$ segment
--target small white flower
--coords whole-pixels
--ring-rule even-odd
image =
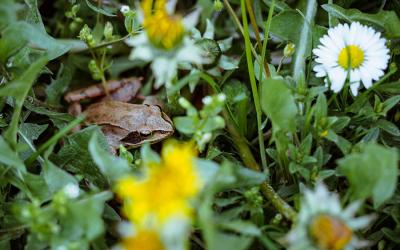
[[[70,198],[73,199],[78,197],[80,193],[80,190],[78,185],[71,183],[70,183],[66,185],[63,190],[66,195]]]
[[[355,22],[350,25],[346,24],[340,24],[335,27],[328,30],[328,34],[323,36],[320,40],[320,45],[312,51],[318,57],[314,60],[318,63],[314,68],[317,77],[325,77],[325,82],[330,81],[330,88],[336,93],[342,89],[347,79],[350,79],[350,87],[353,95],[357,95],[361,81],[365,88],[370,88],[373,81],[377,81],[380,77],[384,75],[384,71],[387,67],[390,58],[388,49],[385,44],[386,40],[381,38],[381,34],[370,27],[362,25],[357,22]]]
[[[308,250],[337,249],[350,250],[366,246],[367,242],[361,241],[355,236],[354,231],[366,227],[372,220],[374,216],[366,216],[355,218],[354,216],[361,204],[360,202],[354,202],[344,209],[341,206],[338,195],[334,193],[330,193],[323,183],[318,183],[314,192],[306,189],[301,203],[301,208],[296,223],[287,236],[286,239],[289,244],[288,250]]]
[[[130,11],[130,7],[126,5],[122,5],[120,9],[120,12],[124,14]]]
[[[203,104],[208,105],[210,105],[212,102],[212,97],[211,96],[207,96],[202,99]]]
[[[219,95],[218,93],[217,99],[218,97],[218,101],[223,102],[226,100],[226,95],[222,93],[220,93]]]

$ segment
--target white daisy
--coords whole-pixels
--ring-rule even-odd
[[[341,250],[348,250],[365,247],[366,241],[361,241],[355,236],[354,231],[366,227],[372,220],[374,216],[366,216],[354,218],[354,215],[360,206],[361,202],[354,202],[344,209],[342,208],[337,194],[328,191],[324,184],[318,182],[315,191],[309,190],[305,190],[304,196],[301,203],[301,208],[296,223],[287,236],[286,239],[289,244],[289,250],[330,250],[334,249]]]
[[[139,15],[144,27],[144,31],[136,36],[128,39],[126,43],[134,48],[130,55],[130,60],[141,60],[147,62],[151,62],[151,68],[156,79],[155,87],[158,88],[164,84],[168,87],[170,87],[177,74],[179,68],[184,68],[183,66],[192,64],[199,65],[203,63],[202,53],[201,49],[197,46],[192,38],[188,36],[187,31],[191,30],[197,22],[200,12],[197,10],[182,18],[172,14],[176,4],[177,0],[167,1],[163,7],[152,12],[145,7],[153,1],[144,0],[142,3],[143,10]],[[158,0],[161,4],[165,1]]]
[[[358,22],[355,22],[350,25],[346,24],[340,24],[335,27],[328,30],[328,34],[324,35],[320,40],[320,45],[312,51],[318,57],[314,60],[318,63],[314,68],[317,77],[326,77],[324,82],[330,81],[330,89],[337,93],[342,89],[347,79],[350,79],[350,87],[353,95],[357,95],[361,81],[365,88],[370,88],[373,81],[377,81],[380,77],[384,75],[384,71],[387,67],[390,58],[388,49],[385,44],[386,40],[381,38],[381,34],[370,27],[362,25]]]

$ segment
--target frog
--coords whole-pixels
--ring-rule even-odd
[[[139,104],[129,103],[137,96],[141,86],[141,78],[131,77],[113,81],[110,81],[105,84],[97,84],[84,88],[68,92],[64,97],[65,101],[70,104],[68,110],[70,114],[76,116],[82,113],[85,115],[85,125],[98,125],[106,137],[111,153],[115,154],[121,145],[128,149],[136,148],[141,146],[146,143],[153,144],[164,140],[172,135],[174,131],[172,120],[162,111],[161,106],[148,103]],[[94,99],[98,99],[83,109],[81,102]],[[107,89],[103,88],[107,85]]]

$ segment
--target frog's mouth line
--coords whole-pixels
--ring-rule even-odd
[[[120,141],[129,144],[138,144],[144,141],[146,141],[154,138],[154,133],[150,133],[146,134],[135,131],[130,133]],[[161,134],[165,134],[168,132],[161,131],[157,131],[157,133]]]

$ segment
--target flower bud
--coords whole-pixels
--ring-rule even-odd
[[[120,12],[123,14],[125,14],[130,11],[130,7],[127,5],[122,5],[120,9]]]
[[[284,51],[284,56],[287,57],[291,57],[295,52],[295,44],[293,43],[289,43],[285,46]]]
[[[222,117],[218,116],[214,118],[214,120],[218,127],[222,128],[225,127],[225,121]]]
[[[113,39],[113,27],[111,23],[110,22],[106,22],[106,24],[104,28],[103,34],[104,34],[105,39],[109,41]]]
[[[186,109],[189,109],[191,106],[190,102],[184,98],[182,96],[178,101],[181,106]]]
[[[224,7],[223,4],[220,0],[215,0],[214,3],[214,10],[219,12],[220,10],[221,12]]]
[[[212,102],[212,97],[211,96],[207,96],[202,99],[203,104],[208,105],[210,105]]]

